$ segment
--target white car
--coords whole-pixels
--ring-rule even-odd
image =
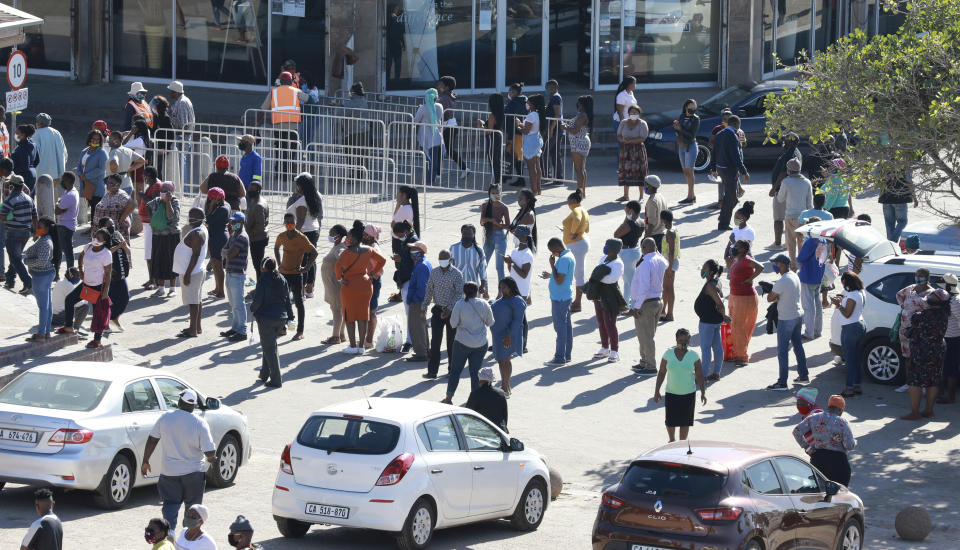
[[[177,376],[161,370],[99,362],[59,362],[33,368],[21,374],[0,390],[0,490],[6,482],[95,491],[94,500],[99,506],[110,509],[123,507],[133,487],[157,483],[160,467],[145,478],[138,474],[148,436],[160,415],[176,408],[181,391],[188,388],[198,392],[198,405],[194,413],[206,420],[217,445],[217,465],[207,471],[208,482],[217,487],[231,485],[239,467],[249,459],[252,448],[245,416],[203,393]],[[164,443],[161,439],[153,457],[159,457]]]
[[[828,220],[802,226],[797,231],[809,237],[822,237],[832,241],[855,258],[863,258],[859,275],[865,287],[865,301],[862,314],[866,329],[866,335],[861,345],[861,362],[864,372],[871,381],[883,384],[902,384],[905,376],[900,346],[890,341],[889,334],[901,309],[895,297],[899,290],[915,282],[915,271],[920,268],[929,269],[931,285],[943,288],[943,275],[947,273],[960,274],[960,256],[952,255],[926,254],[901,255],[897,246],[869,224],[855,220]],[[837,318],[839,312],[834,309],[831,327],[830,349],[833,353],[842,357],[840,342],[841,325]]]
[[[336,405],[312,412],[294,441],[284,448],[272,500],[273,514],[281,533],[287,537],[302,537],[314,523],[373,529],[396,533],[399,547],[421,549],[429,544],[434,530],[483,520],[510,518],[514,526],[525,531],[538,528],[549,501],[550,477],[543,458],[472,410],[445,404],[411,399],[375,398]]]

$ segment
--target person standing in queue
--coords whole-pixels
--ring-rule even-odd
[[[225,289],[230,309],[231,328],[220,335],[236,342],[247,340],[247,331],[246,327],[247,317],[244,292],[244,286],[249,248],[249,240],[244,231],[245,217],[242,212],[236,212],[232,215],[228,228],[230,236],[222,250],[222,254],[225,270]]]
[[[201,321],[202,315],[202,287],[205,276],[202,265],[202,261],[206,256],[210,239],[206,229],[203,225],[204,216],[203,211],[198,208],[192,208],[188,215],[189,229],[175,249],[173,257],[173,272],[181,277],[182,303],[189,308],[189,326],[176,335],[181,338],[193,338],[202,333]]]
[[[333,327],[331,336],[321,341],[322,345],[334,345],[339,344],[347,340],[343,318],[343,308],[341,300],[340,285],[337,279],[334,268],[341,253],[346,247],[345,239],[348,230],[342,225],[338,224],[331,227],[328,236],[328,241],[332,246],[321,262],[320,275],[324,290],[324,299],[331,309],[331,318]]]
[[[789,269],[790,258],[780,253],[771,262],[775,270],[781,277],[773,286],[772,290],[768,295],[768,302],[777,303],[777,351],[779,366],[779,376],[777,381],[766,388],[770,390],[783,391],[788,389],[787,382],[789,362],[788,357],[789,350],[792,345],[797,362],[798,377],[793,382],[797,384],[809,383],[808,372],[802,337],[802,311],[800,298],[801,284],[798,275]]]
[[[341,300],[350,346],[341,351],[345,353],[360,355],[364,353],[369,319],[369,307],[373,292],[371,274],[381,271],[386,261],[379,253],[363,244],[364,224],[357,219],[349,231],[345,241],[346,247],[341,253],[334,267],[335,276],[340,284]]]
[[[501,201],[502,195],[502,189],[500,185],[495,183],[490,185],[488,189],[488,200],[481,205],[481,213],[480,224],[484,230],[484,239],[483,250],[487,266],[496,258],[496,268],[499,280],[504,277],[504,257],[507,245],[507,230],[510,225],[510,216],[508,207]]]
[[[147,543],[152,545],[151,550],[177,550],[171,539],[170,534],[171,529],[169,523],[162,518],[154,518],[149,521],[147,526],[144,530],[144,538]]]
[[[286,230],[277,236],[275,242],[274,253],[280,272],[286,280],[289,290],[293,293],[294,303],[297,309],[297,331],[292,340],[302,340],[304,336],[305,308],[303,298],[303,276],[310,269],[317,255],[316,248],[305,235],[296,229],[296,216],[287,212],[284,216],[284,225]],[[283,252],[281,259],[281,248]]]
[[[521,294],[516,281],[511,277],[506,277],[499,282],[499,293],[501,297],[494,302],[491,307],[494,317],[494,323],[491,329],[491,336],[493,340],[493,354],[498,363],[502,381],[501,386],[507,399],[511,394],[510,378],[512,373],[512,356],[520,357],[523,353],[522,335],[525,316],[526,303]]]
[[[376,260],[374,256],[371,256],[372,270],[370,274],[373,291],[369,305],[369,318],[367,330],[366,339],[363,343],[364,349],[374,349],[375,347],[373,340],[376,331],[378,320],[377,312],[379,304],[379,298],[382,287],[383,265],[378,268],[375,264]],[[368,224],[364,226],[362,244],[368,247],[377,254],[385,258],[378,243],[382,228],[376,225]]]
[[[661,181],[659,177],[655,175],[648,175],[645,180],[645,188],[648,195],[648,199],[645,208],[645,216],[644,237],[653,239],[655,243],[657,251],[663,251],[663,241],[666,231],[666,227],[661,218],[661,213],[667,210],[667,204],[662,194],[658,192],[661,185]]]
[[[563,243],[572,253],[576,261],[575,272],[575,278],[576,294],[570,309],[574,313],[582,311],[582,298],[585,281],[585,266],[586,256],[590,248],[590,240],[588,236],[590,229],[590,219],[586,209],[581,206],[582,198],[578,190],[568,196],[567,205],[571,212],[563,221]]]
[[[540,278],[549,279],[548,287],[551,303],[553,327],[557,335],[554,357],[546,364],[555,366],[570,363],[573,345],[572,320],[570,306],[572,301],[574,277],[576,266],[576,261],[571,251],[565,248],[561,239],[554,237],[549,240],[547,247],[551,254],[549,259],[550,271],[544,271]]]
[[[428,279],[419,315],[425,318],[427,309],[433,301],[434,305],[431,311],[431,338],[430,357],[424,378],[433,379],[437,377],[441,359],[441,343],[446,332],[448,364],[448,373],[453,355],[453,346],[456,335],[456,330],[450,323],[452,309],[462,296],[464,279],[461,271],[452,265],[451,256],[449,250],[441,250],[438,256],[438,266],[432,270]]]
[[[619,335],[616,325],[616,318],[626,303],[619,289],[618,283],[624,267],[619,255],[623,243],[618,239],[607,239],[603,251],[604,255],[592,271],[586,288],[587,298],[594,302],[596,317],[601,339],[601,349],[592,356],[596,359],[605,359],[609,362],[619,362]]]
[[[667,267],[667,261],[657,250],[655,241],[651,238],[644,238],[641,243],[642,259],[635,271],[631,287],[631,297],[632,307],[630,311],[634,319],[640,354],[640,361],[631,368],[635,373],[643,375],[655,374],[656,348],[654,339],[662,305],[663,277]]]
[[[290,295],[286,279],[277,272],[277,264],[274,259],[269,257],[264,259],[259,268],[262,274],[257,283],[250,309],[257,322],[261,348],[262,361],[258,381],[267,387],[280,388],[282,383],[277,345],[277,338],[283,333],[288,314],[291,310]]]
[[[452,355],[450,359],[450,371],[445,398],[441,402],[451,404],[464,367],[469,362],[469,374],[471,381],[471,390],[476,389],[479,383],[478,374],[488,347],[487,331],[494,321],[491,307],[487,301],[477,299],[479,288],[475,282],[469,281],[463,284],[463,296],[453,307],[450,317],[450,325],[456,332]]]
[[[702,365],[707,380],[718,381],[724,359],[724,355],[721,335],[721,324],[730,320],[725,313],[722,291],[720,287],[719,279],[724,269],[714,260],[710,259],[705,262],[701,268],[700,275],[705,282],[699,294],[695,300],[694,309],[699,319],[698,329],[702,359]]]
[[[62,550],[63,529],[61,522],[54,512],[55,503],[52,491],[48,488],[40,488],[34,492],[34,499],[35,509],[39,517],[30,526],[21,543],[20,550]]]
[[[841,416],[845,408],[845,399],[839,395],[833,395],[829,398],[827,411],[811,414],[802,420],[794,429],[792,433],[796,441],[810,456],[810,462],[830,480],[845,486],[850,486],[851,470],[847,453],[855,448],[856,442],[848,423]],[[812,441],[807,440],[808,433]]]
[[[738,198],[738,187],[739,177],[742,176],[744,183],[749,182],[750,176],[744,164],[742,145],[738,133],[742,123],[738,116],[733,115],[728,118],[727,127],[717,133],[714,137],[714,151],[712,163],[712,167],[719,176],[724,190],[718,222],[718,231],[728,231],[732,230],[730,223],[734,208]]]
[[[675,442],[675,429],[679,426],[679,440],[686,440],[693,422],[696,402],[696,392],[699,388],[701,405],[706,405],[705,383],[700,359],[696,352],[688,348],[691,335],[687,329],[681,328],[676,331],[676,346],[666,351],[661,361],[653,401],[658,404],[662,397],[660,391],[665,379],[667,383],[665,396],[666,418],[666,427],[670,442]]]
[[[405,306],[413,315],[408,314],[407,322],[408,336],[410,338],[413,355],[404,359],[409,362],[425,362],[429,360],[429,339],[425,315],[420,315],[425,295],[427,283],[433,268],[426,258],[427,248],[424,242],[414,242],[407,245],[413,264],[408,281],[404,283],[404,291]]]

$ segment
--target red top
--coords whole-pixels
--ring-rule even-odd
[[[739,260],[733,264],[730,270],[730,294],[736,296],[748,296],[757,295],[752,283],[748,281],[754,275],[754,268],[751,261],[753,257],[746,255],[743,259]]]

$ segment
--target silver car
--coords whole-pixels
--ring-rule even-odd
[[[198,405],[194,413],[205,419],[217,444],[217,464],[207,471],[208,483],[218,487],[232,484],[240,466],[249,460],[252,448],[245,415],[228,407],[172,374],[159,370],[109,363],[87,362],[61,362],[36,367],[23,373],[0,390],[0,491],[6,482],[95,491],[94,500],[99,506],[110,509],[122,507],[128,501],[132,487],[157,483],[160,467],[146,477],[139,476],[139,466],[148,436],[159,416],[176,408],[181,391],[188,388],[198,392]],[[164,442],[160,440],[153,462],[159,466]]]

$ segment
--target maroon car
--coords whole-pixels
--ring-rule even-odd
[[[604,491],[593,530],[593,550],[785,550],[793,549],[861,550],[864,530],[864,511],[861,499],[841,485],[828,480],[804,459],[797,455],[756,447],[722,442],[698,441],[672,443],[648,452],[632,461],[620,481]]]

